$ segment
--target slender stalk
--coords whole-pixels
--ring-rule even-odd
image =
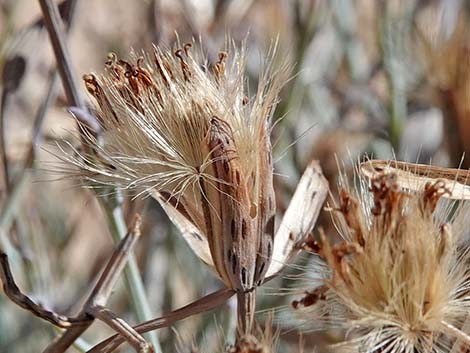
[[[146,294],[136,259],[134,254],[129,254],[127,265],[124,270],[125,280],[126,286],[131,296],[133,308],[139,321],[147,321],[152,319],[151,311]],[[115,242],[119,242],[126,235],[127,229],[122,208],[118,197],[114,205],[110,202],[105,202],[103,203],[107,216],[111,233]],[[155,332],[150,332],[149,337],[157,353],[162,351]]]
[[[77,338],[79,339],[76,339],[73,345],[73,348],[77,350],[77,351],[81,353],[85,353],[92,348],[92,346],[82,338]],[[59,328],[56,326],[52,326],[54,330],[57,334],[61,334],[65,331],[63,329]]]
[[[408,114],[407,107],[407,86],[409,78],[409,71],[407,67],[408,63],[406,57],[406,38],[404,38],[403,33],[409,33],[413,20],[412,14],[413,12],[413,5],[407,7],[403,18],[399,21],[387,12],[381,30],[381,39],[384,67],[389,79],[391,88],[390,118],[389,127],[390,142],[395,151],[399,153],[400,141],[405,122]]]
[[[140,236],[140,217],[136,217],[132,227],[124,238],[120,240],[112,255],[106,265],[96,284],[82,308],[78,316],[90,319],[83,325],[76,325],[69,328],[60,336],[55,339],[43,352],[46,353],[64,353],[75,341],[93,322],[95,318],[104,320],[109,324],[108,317],[101,315],[112,293],[112,291],[122,272],[135,244]],[[119,318],[120,326],[119,332],[132,335],[134,339],[137,334],[128,324],[123,325],[123,320]],[[151,347],[145,343],[143,346]],[[135,342],[135,340],[130,341]]]
[[[56,69],[53,69],[50,74],[46,94],[40,107],[35,116],[32,133],[31,146],[24,159],[24,165],[22,170],[10,180],[7,169],[5,169],[4,175],[6,186],[7,199],[1,200],[2,204],[0,214],[0,245],[9,257],[10,261],[19,273],[25,273],[23,264],[20,253],[10,242],[7,234],[12,226],[19,208],[32,180],[36,149],[41,139],[41,129],[46,114],[50,106],[55,100],[57,94],[58,76]],[[7,87],[4,89],[2,101],[0,122],[3,123],[4,117],[4,110],[9,92],[16,89],[23,74],[24,68],[17,56],[10,60],[11,69],[4,67],[4,76],[7,75]],[[68,30],[71,25],[76,6],[77,0],[64,0],[63,5],[67,6],[64,17]],[[3,160],[5,168],[7,163],[6,156],[6,151],[2,148]],[[4,133],[3,126],[0,130],[0,136],[3,145],[4,140],[3,137]]]
[[[460,330],[451,324],[445,321],[440,321],[441,325],[443,326],[444,330],[448,332],[448,334],[456,338],[467,345],[467,348],[469,344],[470,346],[470,336],[464,332]]]
[[[136,351],[140,353],[153,353],[154,351],[152,346],[147,343],[143,337],[132,328],[129,324],[119,317],[117,317],[114,313],[103,307],[94,307],[93,310],[93,315],[98,319],[102,321],[117,332],[121,334]]]
[[[73,345],[80,336],[86,331],[89,326],[75,326],[70,329],[66,330],[61,336],[56,336],[56,337],[42,353],[64,353],[69,347]]]
[[[44,18],[45,25],[48,30],[57,63],[58,70],[60,74],[69,105],[87,110],[77,87],[76,80],[71,63],[71,58],[65,43],[64,33],[57,6],[50,0],[39,0]],[[133,306],[136,310],[136,316],[139,321],[145,321],[152,317],[142,280],[136,264],[135,259],[131,254],[125,270],[125,276],[130,292],[131,299]],[[114,205],[114,208],[110,208],[109,205],[105,204],[106,211],[113,236],[115,240],[122,239],[126,233],[126,228],[122,210],[119,204]],[[157,353],[161,352],[160,346],[155,334],[150,339]]]
[[[44,18],[45,25],[49,33],[50,38],[54,53],[56,58],[58,71],[61,77],[67,99],[70,105],[80,107],[84,107],[83,101],[76,84],[76,79],[72,69],[70,55],[65,43],[64,26],[62,21],[61,21],[57,5],[50,0],[39,0]]]
[[[14,186],[9,196],[0,212],[0,247],[9,255],[11,262],[15,264],[15,267],[19,272],[24,273],[23,268],[23,263],[19,252],[11,243],[7,235],[8,231],[10,228],[14,219],[15,215],[21,204],[21,202],[31,182],[32,176],[30,172],[26,172],[21,175],[21,177]]]
[[[194,315],[212,310],[223,304],[236,293],[233,290],[228,288],[224,288],[203,297],[183,307],[161,317],[145,322],[133,327],[137,332],[142,334],[150,331],[169,326],[174,323]],[[117,334],[103,341],[88,352],[89,353],[96,353],[111,352],[118,348],[126,340],[121,335]]]
[[[0,110],[0,153],[2,169],[1,174],[2,172],[3,185],[1,186],[2,190],[2,194],[7,195],[9,191],[10,187],[10,179],[8,162],[6,150],[5,132],[4,123],[4,113],[6,109],[7,104],[7,100],[9,96],[7,89],[4,89],[2,94]]]

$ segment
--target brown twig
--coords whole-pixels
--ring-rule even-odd
[[[45,308],[39,304],[36,303],[27,296],[23,294],[16,284],[11,272],[8,260],[8,256],[3,252],[0,252],[0,278],[3,284],[3,289],[8,298],[16,304],[24,309],[29,311],[35,315],[61,328],[67,328],[76,325],[80,326],[85,324],[90,321],[90,318],[81,316],[83,317],[70,318],[56,313]]]
[[[113,329],[122,335],[130,345],[134,347],[137,352],[144,353],[153,353],[154,351],[153,347],[137,332],[127,323],[122,319],[118,317],[111,311],[101,306],[93,307],[93,314],[96,319],[99,319],[105,323]]]
[[[65,43],[64,36],[58,10],[52,0],[39,0],[44,18],[44,23],[49,33],[57,63],[64,87],[69,106],[78,108],[82,112],[87,112],[87,109],[83,102],[78,90],[76,80],[73,74],[70,57]],[[131,254],[128,256],[128,269],[125,273],[126,278],[130,284],[129,286],[133,302],[137,308],[137,315],[142,321],[150,316],[142,282],[137,267],[135,260]],[[62,337],[57,340],[45,350],[49,352],[64,352],[84,330],[80,328],[71,328],[71,331],[66,332]],[[109,218],[110,224],[114,224],[118,221],[124,225],[123,229],[117,229],[114,231],[119,231],[119,236],[114,237],[121,239],[125,233],[124,219],[118,219],[116,215],[120,209],[120,205],[111,205],[109,202],[106,206],[108,213],[113,216]],[[85,125],[77,121],[84,150],[88,150],[84,135],[89,128]],[[155,345],[159,343],[153,336],[152,340]]]
[[[36,149],[41,137],[41,129],[44,118],[49,107],[54,100],[56,95],[56,87],[58,83],[58,76],[55,68],[50,74],[49,84],[46,95],[35,117],[32,132],[31,146],[25,156],[22,170],[12,181],[8,171],[8,161],[5,148],[4,116],[8,98],[19,86],[23,78],[27,63],[22,56],[15,55],[9,58],[3,69],[4,89],[2,95],[2,101],[0,111],[0,147],[3,165],[3,182],[0,186],[0,228],[7,232],[12,226],[15,227],[16,223],[14,216],[15,211],[24,194],[26,189],[25,185],[29,184],[31,173],[30,168],[33,167]],[[78,0],[64,0],[59,6],[67,28],[70,28],[73,17]],[[5,252],[9,254],[11,260],[15,263],[16,267],[22,267],[18,253],[15,248],[10,243],[7,236],[3,235],[2,241]]]
[[[5,293],[14,303],[57,326],[64,328],[73,325],[83,325],[90,319],[85,317],[79,318],[70,318],[46,309],[23,294],[16,284],[12,275],[7,254],[0,249],[0,275]],[[22,179],[27,172],[26,169],[31,167],[34,161],[35,147],[40,137],[41,126],[48,108],[55,97],[55,88],[58,82],[57,75],[55,69],[51,74],[49,84],[46,95],[42,104],[35,117],[32,136],[31,147],[25,159],[24,169],[19,179]],[[18,88],[25,71],[26,65],[24,58],[15,56],[8,61],[3,70],[3,77],[5,84],[2,101],[1,116],[1,122],[4,120],[3,114],[5,109],[7,96]],[[70,27],[76,6],[77,0],[65,0],[60,5],[62,9],[67,31]],[[7,187],[9,186],[9,179],[6,152],[4,148],[4,138],[3,123],[0,132],[2,143],[2,152],[5,182]],[[8,197],[4,206],[4,209],[11,207],[12,197]],[[23,183],[20,181],[15,182],[13,194],[15,194],[16,188]]]
[[[23,78],[26,68],[26,62],[23,56],[15,55],[7,60],[3,68],[2,76],[2,80],[4,84],[0,106],[0,149],[2,168],[4,181],[5,195],[9,192],[10,186],[10,180],[8,160],[6,151],[5,130],[5,112],[8,106],[8,102],[11,94],[17,90]]]
[[[45,97],[35,117],[32,131],[31,152],[34,157],[35,147],[40,141],[42,125],[47,112],[51,104],[55,101],[57,93],[57,86],[59,82],[59,78],[56,67],[50,71],[48,83],[49,82]],[[78,0],[65,0],[60,4],[58,6],[58,10],[61,14],[64,21],[65,29],[65,33],[67,34],[72,26],[77,5]]]
[[[121,273],[126,262],[130,251],[135,244],[140,234],[140,217],[137,217],[133,231],[129,233],[119,244],[106,266],[104,271],[93,290],[82,311],[76,318],[70,318],[53,312],[36,303],[27,296],[23,294],[16,284],[11,272],[7,255],[0,251],[0,279],[2,280],[4,292],[14,303],[37,316],[61,328],[69,328],[75,326],[89,326],[92,322],[96,307],[100,307],[106,303],[110,296],[111,292]]]
[[[118,279],[136,242],[140,236],[140,232],[141,220],[140,216],[136,215],[132,229],[119,244],[116,250],[111,257],[95,287],[90,295],[85,307],[100,306],[104,306],[107,302]]]
[[[87,329],[90,325],[85,326],[73,327],[65,331],[61,336],[57,336],[53,341],[42,353],[62,353],[66,351]]]
[[[64,352],[92,323],[95,316],[99,309],[105,306],[120,275],[126,263],[130,253],[140,235],[140,227],[141,221],[139,216],[136,216],[133,228],[119,244],[113,253],[97,283],[91,293],[78,316],[87,316],[91,318],[84,326],[77,327],[77,326],[70,327],[60,338],[53,341],[44,351],[44,353],[55,353]]]
[[[234,289],[224,288],[203,297],[185,306],[159,318],[145,322],[133,327],[134,330],[140,334],[155,330],[163,327],[167,327],[176,322],[194,315],[212,310],[226,302],[231,297],[235,294]],[[113,351],[119,347],[126,339],[122,336],[117,334],[100,343],[86,353],[108,353]]]
[[[82,108],[85,108],[82,98],[77,87],[76,80],[72,70],[70,55],[65,44],[65,40],[63,26],[57,6],[50,0],[39,0],[44,18],[45,25],[48,30],[57,63],[58,70],[61,77],[67,99],[70,105]]]

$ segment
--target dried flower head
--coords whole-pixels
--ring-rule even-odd
[[[285,64],[277,70],[269,59],[260,78],[256,95],[251,100],[246,94],[244,72],[244,51],[234,49],[231,55],[221,52],[216,63],[212,65],[202,61],[200,56],[191,52],[192,44],[188,44],[172,53],[156,47],[151,57],[141,57],[132,62],[120,60],[112,53],[109,57],[106,74],[100,76],[84,75],[86,87],[98,104],[95,113],[100,123],[100,133],[86,134],[87,153],[76,152],[76,156],[65,158],[79,168],[81,173],[92,185],[110,185],[123,189],[135,189],[141,194],[151,195],[158,200],[194,251],[205,263],[214,268],[226,286],[239,292],[239,306],[246,317],[242,329],[248,332],[254,311],[254,288],[263,282],[266,274],[271,275],[279,271],[295,249],[296,242],[309,232],[328,191],[317,165],[310,165],[299,186],[294,206],[286,213],[291,216],[280,226],[274,246],[275,216],[276,205],[273,184],[273,163],[270,136],[270,123],[280,88],[288,76]],[[298,221],[305,214],[305,219]]]
[[[371,180],[370,189],[373,200],[371,209],[365,194],[359,201],[347,190],[341,191],[340,206],[335,210],[338,227],[344,241],[331,246],[323,234],[317,252],[327,265],[323,285],[305,293],[304,297],[293,302],[293,307],[310,314],[304,317],[316,317],[318,327],[332,327],[346,330],[347,340],[343,345],[350,347],[350,351],[367,352],[413,353],[418,352],[448,352],[457,338],[469,345],[470,337],[460,330],[468,315],[470,308],[470,274],[467,267],[470,256],[468,251],[460,249],[463,231],[460,225],[465,216],[462,207],[447,223],[442,215],[450,216],[447,208],[443,213],[438,204],[439,198],[451,193],[442,181],[427,184],[420,193],[408,193],[399,187],[396,173],[382,173]]]
[[[255,334],[245,335],[240,338],[236,343],[236,344],[228,346],[225,351],[227,353],[273,353],[277,352],[277,348],[279,336],[278,332],[274,330],[273,325],[272,317],[270,314],[266,320],[264,329],[258,326]]]
[[[254,336],[249,335],[247,336],[242,336],[234,346],[229,346],[225,353],[272,353],[271,346],[270,342],[264,342],[269,344],[269,346],[266,346],[258,341]]]

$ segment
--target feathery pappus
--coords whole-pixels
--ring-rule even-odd
[[[339,207],[333,210],[333,217],[342,239],[341,243],[331,244],[323,233],[320,241],[310,248],[327,265],[318,267],[313,271],[322,271],[323,283],[313,289],[305,291],[304,296],[292,302],[294,309],[303,322],[316,330],[331,328],[344,330],[346,337],[344,342],[334,345],[333,350],[370,353],[431,353],[460,352],[460,347],[470,347],[470,337],[464,326],[470,311],[470,273],[468,266],[470,259],[468,244],[464,246],[466,226],[468,219],[468,204],[457,204],[449,199],[456,198],[449,181],[429,178],[423,187],[403,189],[405,174],[394,173],[393,161],[388,169],[382,164],[365,162],[362,167],[370,178],[365,189],[358,195],[347,189],[341,190]],[[372,166],[381,165],[372,175]],[[400,171],[405,173],[404,162]]]
[[[302,178],[283,221],[275,234],[276,203],[273,187],[273,162],[270,136],[272,115],[278,99],[279,90],[287,78],[288,72],[286,64],[275,69],[271,52],[259,80],[256,95],[252,98],[247,97],[243,49],[233,48],[232,55],[222,51],[213,65],[204,61],[190,43],[173,52],[156,47],[152,54],[129,61],[120,60],[113,54],[109,55],[104,75],[84,75],[85,86],[97,103],[94,113],[99,121],[100,133],[85,133],[86,154],[75,149],[75,155],[63,157],[76,166],[91,185],[110,185],[122,189],[132,189],[157,199],[198,257],[214,269],[225,285],[238,293],[239,327],[242,334],[251,331],[254,312],[254,288],[262,283],[266,277],[276,274],[297,250],[296,244],[312,229],[328,191],[328,186],[317,163],[311,163]]]

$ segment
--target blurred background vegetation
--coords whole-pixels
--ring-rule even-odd
[[[339,168],[349,171],[364,154],[382,159],[390,158],[453,167],[470,168],[470,4],[467,0],[170,0],[76,0],[67,41],[76,75],[101,71],[108,51],[126,58],[130,50],[150,50],[152,43],[173,47],[178,35],[182,42],[201,37],[208,58],[216,58],[217,52],[226,47],[228,36],[239,44],[245,40],[249,55],[247,68],[253,94],[263,55],[278,36],[281,56],[289,58],[293,65],[292,79],[285,85],[275,117],[276,123],[272,137],[275,144],[276,189],[279,215],[284,211],[301,173],[309,159],[319,159],[334,194]],[[116,229],[106,205],[91,191],[80,187],[80,182],[49,174],[57,147],[77,135],[74,121],[66,111],[67,103],[55,70],[55,63],[38,2],[34,0],[0,0],[1,138],[3,165],[0,178],[0,244],[10,257],[13,272],[22,288],[42,304],[62,313],[72,313],[78,310],[114,246],[112,234]],[[132,200],[132,195],[125,195],[122,218],[129,221],[136,210],[143,214],[144,228],[135,253],[153,318],[186,304],[218,288],[221,284],[192,253],[154,200]],[[192,317],[157,333],[163,352],[190,351],[194,346],[205,352],[219,351],[232,336],[235,323],[234,302],[229,301],[225,306],[213,312]],[[12,304],[4,295],[0,295],[0,352],[41,352],[58,332],[49,325]],[[281,296],[296,278],[286,276],[296,269],[287,269],[284,277],[270,283],[259,295],[259,309],[280,308],[282,320],[274,320],[280,331],[278,352],[300,352],[299,341],[303,342],[304,352],[312,352],[314,347],[335,339],[336,333],[321,335],[302,330],[288,310],[293,296]],[[115,290],[110,303],[111,309],[132,323],[140,322],[122,280]],[[113,333],[104,324],[94,323],[74,349],[82,350]],[[318,223],[331,233],[328,216],[322,216]],[[305,265],[311,260],[303,255],[297,262]],[[70,17],[62,3],[63,16]],[[265,316],[259,315],[262,327]]]

